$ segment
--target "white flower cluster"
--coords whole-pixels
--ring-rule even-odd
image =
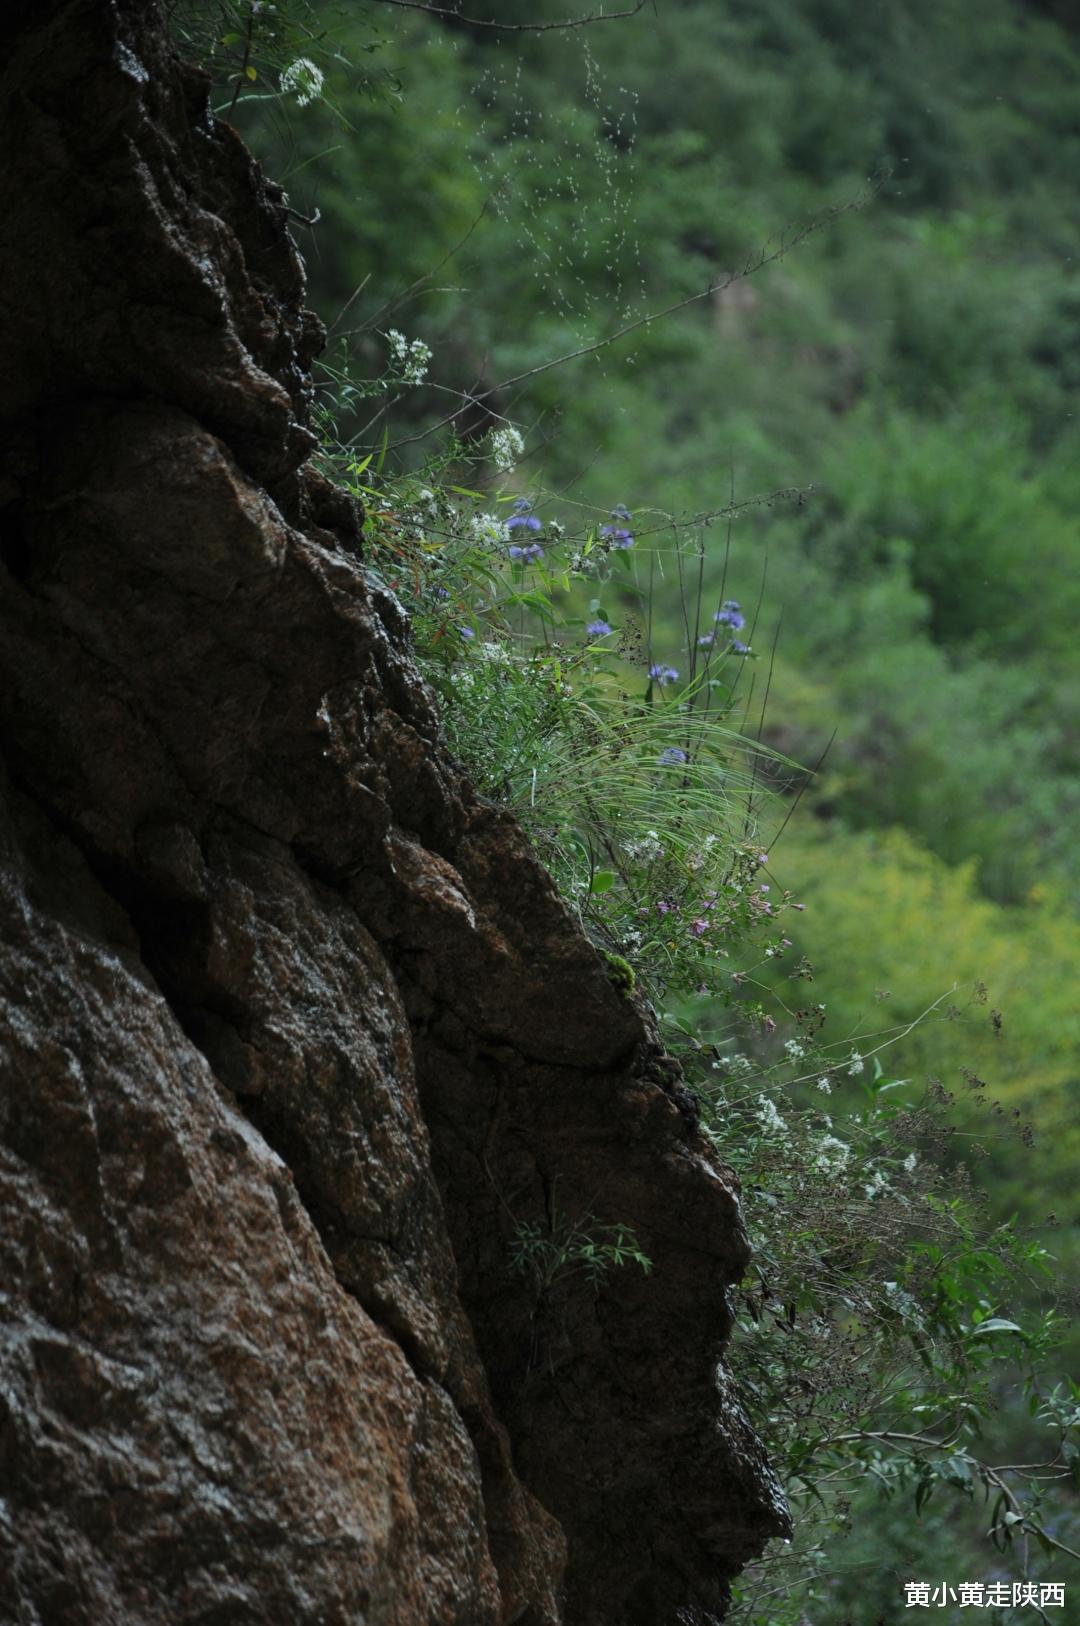
[[[402,382],[411,385],[417,385],[423,382],[432,357],[432,350],[420,339],[408,340],[399,330],[391,329],[385,335],[391,354],[392,365],[399,374]]]
[[[515,467],[525,449],[525,442],[519,431],[512,424],[490,431],[490,455],[499,472],[508,473]]]
[[[736,1075],[744,1075],[753,1071],[753,1063],[744,1055],[739,1054],[732,1056],[720,1056],[712,1064],[712,1070],[731,1072]]]
[[[848,1076],[854,1077],[860,1075],[864,1070],[864,1059],[858,1051],[853,1049],[847,1068]]]
[[[814,1160],[814,1169],[828,1175],[836,1175],[845,1168],[850,1156],[850,1147],[833,1135],[825,1135],[818,1144],[817,1154]]]
[[[864,1187],[864,1194],[867,1198],[872,1200],[883,1192],[890,1189],[889,1181],[883,1171],[879,1168],[873,1172],[871,1179]]]
[[[663,856],[663,849],[657,831],[649,830],[642,837],[626,841],[621,845],[629,858],[646,863],[651,863]]]
[[[285,67],[281,73],[279,81],[282,93],[294,95],[299,106],[306,106],[321,95],[324,83],[324,74],[309,58],[299,57]]]
[[[775,1134],[786,1134],[787,1127],[786,1122],[779,1113],[773,1100],[768,1097],[763,1097],[756,1115],[758,1120],[766,1131]]]
[[[505,644],[493,641],[486,641],[479,646],[478,653],[483,659],[492,664],[501,665],[511,665],[511,659],[510,652]]]
[[[793,1061],[802,1059],[805,1055],[805,1050],[803,1045],[799,1042],[795,1040],[789,1040],[784,1044],[784,1049],[788,1057]]]
[[[489,513],[475,513],[469,517],[468,526],[473,541],[484,544],[503,545],[509,541],[509,533],[504,522],[496,515]]]

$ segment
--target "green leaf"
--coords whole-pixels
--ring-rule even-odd
[[[974,1328],[974,1335],[1001,1332],[1011,1332],[1024,1336],[1024,1330],[1016,1323],[1003,1318],[991,1317],[984,1321]]]
[[[256,81],[258,76],[256,68],[252,65],[248,65],[245,70],[246,77],[252,82]]]
[[[609,891],[614,884],[616,879],[615,872],[608,870],[595,871],[592,880],[590,889],[593,894],[601,894]]]

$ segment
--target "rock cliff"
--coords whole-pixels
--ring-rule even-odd
[[[446,753],[398,604],[365,573],[356,513],[310,466],[309,365],[321,342],[280,198],[229,125],[210,116],[205,81],[171,56],[160,8],[143,0],[10,0],[3,17],[0,344],[0,1619],[71,1626],[268,1622],[547,1626],[702,1626],[723,1616],[729,1578],[786,1520],[778,1490],[719,1359],[731,1321],[725,1293],[748,1257],[733,1182],[697,1137],[645,1009],[616,989],[507,813],[481,801]],[[516,1229],[595,1214],[632,1225],[655,1268],[558,1283],[541,1299],[509,1266]]]

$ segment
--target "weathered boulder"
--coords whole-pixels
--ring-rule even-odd
[[[365,572],[352,507],[309,466],[308,366],[321,340],[280,200],[232,129],[210,115],[204,80],[171,56],[160,7],[138,0],[14,0],[1,22],[0,288],[0,912],[0,1617],[22,1623],[319,1622],[639,1626],[720,1619],[730,1577],[785,1521],[781,1496],[719,1360],[731,1319],[725,1291],[748,1257],[734,1183],[695,1132],[645,1009],[616,988],[507,813],[480,801],[445,751],[398,603]],[[564,1280],[538,1295],[509,1263],[522,1224],[553,1231],[591,1215],[631,1225],[655,1268]]]

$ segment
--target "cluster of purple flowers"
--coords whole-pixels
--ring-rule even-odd
[[[660,754],[659,761],[660,765],[678,765],[686,763],[689,759],[686,750],[678,747],[667,747]]]
[[[650,678],[659,684],[664,685],[676,681],[680,675],[678,669],[658,663],[650,666],[649,671]]]
[[[736,638],[731,638],[725,649],[740,655],[746,655],[751,653],[750,647]],[[709,649],[713,648],[716,643],[716,634],[707,634],[697,638],[698,647]]]
[[[605,525],[600,529],[600,536],[607,541],[610,547],[625,549],[633,545],[634,535],[627,527],[632,517],[629,509],[620,504],[610,511],[610,516],[613,523]]]
[[[607,621],[602,618],[598,618],[588,623],[586,629],[587,635],[594,637],[600,637],[612,633],[614,629]]]
[[[542,530],[542,522],[532,511],[532,504],[527,498],[516,499],[512,507],[511,517],[505,522],[507,532],[519,531],[537,533]],[[508,555],[512,560],[530,563],[544,556],[544,549],[539,542],[531,542],[523,545],[516,543],[509,546]]]
[[[531,500],[524,498],[519,498],[512,504],[511,516],[506,522],[506,530],[510,531],[519,528],[538,533],[542,528],[542,523],[538,517],[533,514]]]
[[[729,628],[733,632],[745,627],[745,617],[737,600],[726,600],[713,618],[717,626]],[[725,651],[740,655],[747,655],[751,653],[750,647],[732,636],[725,647]],[[712,649],[717,646],[718,635],[715,631],[700,636],[697,640],[698,647],[705,649]]]
[[[713,618],[716,624],[728,626],[733,630],[740,630],[745,624],[745,617],[741,611],[739,601],[727,600]]]

